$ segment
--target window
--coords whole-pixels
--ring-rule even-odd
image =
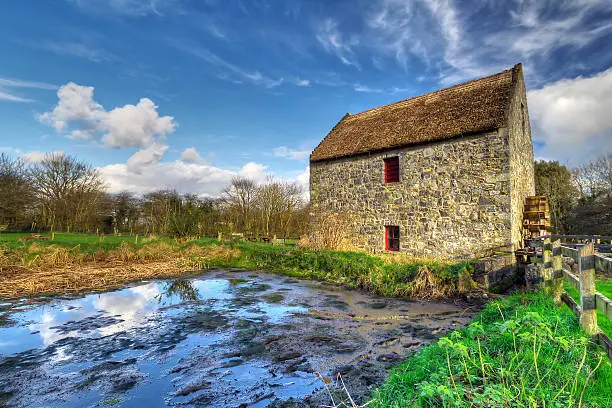
[[[392,157],[384,159],[384,169],[385,183],[390,183],[399,182],[399,157],[395,156],[397,157]]]
[[[399,226],[385,226],[385,246],[386,250],[395,251],[399,251],[400,247],[400,238]]]

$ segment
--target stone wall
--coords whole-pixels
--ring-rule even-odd
[[[512,245],[511,182],[510,149],[506,128],[497,131],[439,142],[417,147],[399,149],[348,158],[311,163],[311,200],[315,217],[323,211],[348,213],[354,223],[346,229],[352,232],[354,246],[374,252],[384,251],[385,225],[400,225],[400,250],[416,257],[453,258],[488,256],[493,248],[508,247]],[[385,184],[383,158],[400,156],[400,182]]]
[[[525,197],[535,195],[534,166],[534,159],[524,80],[522,70],[514,73],[517,77],[515,86],[508,113],[508,128],[510,152],[511,199],[512,241],[514,249],[522,247],[522,222]]]

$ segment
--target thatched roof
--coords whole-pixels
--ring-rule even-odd
[[[507,119],[507,112],[516,80],[522,73],[521,64],[517,64],[514,68],[497,74],[369,110],[353,115],[346,114],[315,149],[311,155],[311,162],[430,142],[504,127]]]

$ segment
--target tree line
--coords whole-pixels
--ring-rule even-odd
[[[297,238],[306,232],[308,221],[308,210],[303,190],[299,184],[269,178],[262,184],[245,177],[234,177],[218,198],[202,197],[195,194],[181,194],[171,189],[162,189],[139,196],[128,192],[110,194],[105,191],[105,184],[100,174],[95,168],[73,156],[62,154],[48,154],[38,163],[31,164],[2,152],[0,161],[0,228],[16,231],[54,231],[115,234],[119,233],[168,235],[173,236],[217,236],[218,232],[228,234],[239,232],[255,236],[276,236],[280,238]]]
[[[581,166],[570,168],[555,161],[535,161],[535,176],[536,194],[548,196],[551,215],[551,229],[553,233],[566,234],[587,234],[612,235],[612,153],[607,153]]]
[[[218,232],[228,233],[239,232],[255,236],[298,238],[307,232],[309,208],[300,185],[272,179],[259,183],[245,177],[234,177],[218,198],[203,197],[193,194],[181,194],[171,189],[162,189],[140,196],[127,192],[108,194],[101,176],[95,168],[73,156],[61,154],[48,154],[38,163],[31,164],[2,152],[0,156],[0,228],[17,231],[49,231],[148,234],[179,236],[216,236]],[[551,233],[564,233],[612,235],[612,153],[608,153],[579,167],[569,168],[556,161],[535,161],[536,194],[549,196],[551,214]]]

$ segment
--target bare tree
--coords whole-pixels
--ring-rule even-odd
[[[114,233],[121,232],[128,232],[133,233],[136,229],[137,224],[141,214],[140,201],[129,192],[123,192],[112,197],[111,204],[111,213]]]
[[[179,212],[182,205],[182,200],[179,194],[174,190],[159,190],[145,195],[145,199],[143,203],[143,212],[148,222],[149,229],[147,232],[158,234],[167,234],[170,230],[172,217]]]
[[[571,227],[571,232],[578,233],[582,233],[607,235],[612,234],[612,153],[608,153],[578,168],[572,170],[572,181],[577,188],[580,194],[577,204],[572,210],[568,219]]]
[[[251,232],[252,224],[252,216],[254,203],[258,187],[254,180],[241,176],[237,176],[232,179],[230,184],[223,192],[223,198],[228,205],[230,211],[236,211],[239,216],[237,221],[244,232]]]
[[[256,204],[259,210],[261,217],[263,231],[266,236],[270,236],[270,225],[273,217],[278,217],[283,210],[285,198],[284,195],[284,187],[281,183],[273,181],[270,177],[266,182],[256,190]]]
[[[61,154],[47,154],[42,161],[30,168],[30,179],[41,206],[40,217],[42,224],[52,229],[64,229],[68,231],[76,227],[87,231],[100,215],[98,211],[102,199],[104,184],[98,170],[74,157]]]
[[[612,192],[612,153],[608,153],[582,166],[572,170],[574,183],[581,193],[581,198],[592,198],[602,194]]]
[[[283,183],[283,210],[280,215],[280,230],[283,238],[286,238],[289,232],[289,227],[295,216],[297,210],[298,210],[304,206],[304,195],[302,186],[296,182],[292,183]],[[296,236],[301,236],[300,231]]]
[[[13,159],[3,152],[0,156],[0,224],[4,225],[11,229],[22,229],[31,219],[31,211],[34,207],[32,190],[29,184],[25,163],[19,159]]]

